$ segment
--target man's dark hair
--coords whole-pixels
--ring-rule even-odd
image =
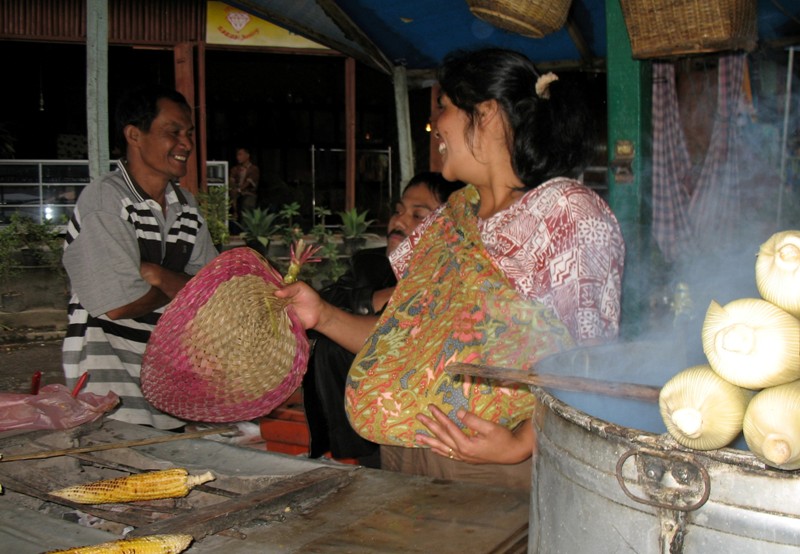
[[[459,181],[451,182],[445,179],[441,173],[428,171],[419,173],[412,177],[405,188],[407,189],[422,184],[426,184],[429,189],[437,198],[441,203],[445,203],[453,192],[465,186],[463,182]]]
[[[132,125],[147,133],[153,121],[158,116],[158,102],[162,97],[191,109],[185,97],[179,92],[163,85],[153,84],[155,85],[143,85],[127,91],[117,104],[115,115],[115,134],[119,149],[124,153],[127,147],[127,142],[124,135],[125,126]]]

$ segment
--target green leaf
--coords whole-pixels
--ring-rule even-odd
[[[342,220],[341,230],[345,238],[357,238],[362,236],[375,220],[366,220],[368,212],[366,209],[364,212],[359,213],[355,207],[349,210],[337,212],[340,216]]]

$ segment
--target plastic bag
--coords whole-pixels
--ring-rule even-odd
[[[42,387],[38,394],[0,393],[0,431],[49,429],[56,430],[67,429],[96,420],[119,403],[119,397],[111,391],[105,397],[86,392],[77,394],[75,398],[63,384],[52,384]]]

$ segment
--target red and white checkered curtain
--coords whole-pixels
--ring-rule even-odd
[[[657,243],[667,261],[675,261],[700,249],[716,244],[735,230],[741,216],[741,196],[739,178],[740,129],[737,121],[739,114],[745,62],[745,54],[727,54],[719,56],[717,110],[715,115],[710,143],[697,182],[692,185],[689,155],[679,117],[674,65],[667,62],[654,62],[653,80],[653,231]]]
[[[674,261],[682,257],[682,254],[694,251],[692,227],[689,221],[689,214],[691,175],[691,162],[680,120],[675,79],[675,65],[670,62],[653,62],[653,104],[652,108],[653,126],[653,186],[652,197],[653,231],[656,242],[667,260]]]

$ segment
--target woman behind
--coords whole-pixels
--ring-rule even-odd
[[[530,459],[536,441],[530,416],[535,402],[525,386],[447,376],[443,368],[453,360],[525,368],[543,356],[578,345],[594,344],[615,338],[618,331],[624,246],[617,221],[603,200],[573,179],[591,151],[589,119],[576,91],[552,74],[540,75],[528,58],[511,51],[492,49],[449,55],[438,75],[442,93],[436,131],[444,178],[471,183],[421,225],[390,257],[399,283],[379,323],[334,310],[302,285],[285,289],[279,296],[290,297],[303,323],[358,353],[350,372],[347,395],[349,421],[362,436],[386,445],[381,452],[384,468],[445,478],[527,488],[530,482]]]

